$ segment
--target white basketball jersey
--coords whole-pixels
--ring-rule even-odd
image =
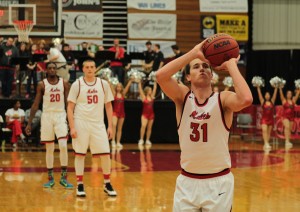
[[[45,87],[45,91],[43,97],[43,112],[64,112],[65,110],[65,103],[64,90],[64,86],[63,79],[61,78],[59,78],[58,83],[54,84],[54,85],[49,83],[47,79],[44,79],[43,82]]]
[[[193,92],[189,92],[186,96],[183,108],[182,116],[178,127],[178,131],[181,150],[181,166],[185,171],[196,174],[208,174],[217,173],[227,168],[231,168],[231,162],[228,145],[229,134],[229,130],[226,126],[221,104],[219,93],[213,93],[203,104],[199,104],[194,96]]]
[[[74,118],[76,119],[80,119],[89,121],[100,122],[104,124],[104,105],[106,102],[106,96],[104,87],[103,83],[105,82],[100,79],[101,78],[96,78],[95,83],[92,85],[87,84],[84,80],[82,76],[78,80],[79,92],[78,96],[76,100],[76,104],[74,112]]]

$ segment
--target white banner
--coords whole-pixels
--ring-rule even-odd
[[[176,44],[176,42],[174,41],[162,41],[154,40],[156,41],[151,40],[152,46],[152,48],[154,44],[158,44],[160,45],[160,49],[164,55],[164,58],[166,58],[174,56],[174,53],[171,47],[171,46]],[[127,53],[134,52],[142,52],[147,50],[145,45],[147,41],[148,40],[127,40]]]
[[[129,38],[162,39],[176,39],[176,15],[172,14],[149,14],[135,13],[132,13],[128,14],[128,26]]]
[[[203,12],[221,12],[240,13],[247,13],[248,11],[248,1],[246,0],[199,0],[200,7],[200,11]]]
[[[143,10],[172,10],[172,11],[176,10],[176,0],[128,0],[127,3],[127,7],[129,8],[133,8]]]
[[[98,38],[102,38],[103,34],[103,14],[101,13],[85,12],[63,12],[62,17],[63,20],[65,20],[65,31],[64,35],[67,37],[79,37]]]

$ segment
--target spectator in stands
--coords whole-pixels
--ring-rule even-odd
[[[28,68],[26,63],[20,63],[20,67],[16,74],[16,78],[19,82],[17,83],[20,91],[20,87],[25,79],[27,74]],[[24,58],[29,57],[30,53],[27,48],[27,44],[23,42],[21,42],[18,47],[19,55],[19,56]],[[20,92],[19,95],[20,96],[21,96]]]
[[[262,132],[264,143],[264,150],[271,150],[271,147],[269,143],[270,138],[274,123],[274,110],[276,98],[277,96],[278,88],[275,88],[273,93],[272,98],[269,92],[266,92],[264,96],[264,98],[262,94],[261,89],[258,85],[257,88],[257,90],[260,103],[262,107],[262,115],[261,122]]]
[[[66,43],[64,43],[62,47],[62,51],[61,52],[65,58],[67,62],[68,65],[71,66],[75,64],[75,59],[74,55],[70,50],[70,45]]]
[[[20,100],[19,102],[18,100],[14,102],[13,108],[8,109],[5,114],[7,127],[11,129],[12,130],[12,134],[11,141],[13,145],[13,147],[17,147],[17,144],[19,138],[23,144],[24,142],[25,144],[25,137],[22,131],[22,126],[24,123],[25,118],[25,114],[24,110],[20,108],[21,106]]]
[[[290,141],[292,126],[294,121],[294,117],[295,105],[299,97],[300,91],[300,89],[298,89],[295,96],[293,96],[293,92],[290,90],[289,89],[286,93],[286,96],[284,96],[282,89],[283,88],[279,88],[281,101],[282,102],[283,110],[283,122],[284,128],[285,142],[285,146],[286,148],[290,148],[294,146],[293,145]]]
[[[53,62],[56,64],[57,68],[57,74],[58,76],[63,78],[65,81],[69,81],[70,76],[69,74],[69,70],[67,66],[67,62],[65,58],[58,48],[57,50],[57,48],[53,45],[49,46],[47,44],[45,47],[45,52],[47,55],[48,59],[45,61],[46,63]]]
[[[113,128],[111,145],[113,149],[114,147],[120,148],[119,149],[123,147],[123,146],[120,141],[121,141],[123,125],[125,117],[125,106],[124,108],[125,97],[133,81],[132,77],[128,82],[124,90],[122,83],[118,83],[115,87],[108,81],[110,85],[114,97],[113,106],[113,111],[112,124]]]
[[[12,93],[12,85],[14,78],[15,70],[19,68],[19,66],[13,65],[10,60],[14,57],[18,57],[18,49],[13,45],[13,41],[14,41],[12,37],[8,37],[7,41],[0,46],[0,52],[2,52],[2,55],[0,55],[0,79],[2,83],[2,95],[5,97],[10,97]]]
[[[35,142],[36,146],[39,146],[40,142],[40,124],[42,113],[43,112],[39,109],[38,109],[35,114],[34,118],[32,119],[31,128],[31,135],[35,136],[34,137]],[[25,121],[27,125],[30,115],[31,108],[30,108],[25,111]],[[32,103],[33,105],[33,102]]]
[[[29,50],[28,52],[26,43],[22,42],[21,42],[19,46],[19,56],[22,57],[28,57],[29,55]]]
[[[108,60],[104,58],[98,58],[94,61],[96,62],[97,71],[108,66],[109,64],[109,60]],[[88,54],[88,56],[94,59],[96,58],[96,52],[89,51]],[[97,52],[100,51],[105,51],[104,47],[102,46],[104,45],[98,45],[97,48]]]
[[[168,62],[172,61],[173,60],[178,58],[184,54],[184,53],[180,51],[182,50],[180,50],[178,45],[172,45],[171,47],[174,53],[174,56],[169,59]],[[180,70],[181,74],[181,81],[184,82],[185,80],[185,68],[183,68]],[[166,60],[165,61],[166,63]]]
[[[145,45],[146,45],[147,50],[143,52],[144,56],[144,60],[142,66],[144,70],[145,73],[148,74],[152,71],[153,61],[154,61],[155,53],[152,48],[152,44],[151,41],[147,41]]]
[[[27,75],[27,83],[26,88],[27,92],[25,96],[25,98],[29,98],[35,96],[36,92],[37,84],[37,62],[34,62],[33,60],[33,56],[35,53],[37,49],[37,45],[36,44],[32,44],[30,47],[29,55],[30,59],[28,64],[27,65],[28,70]],[[31,86],[32,82],[34,87],[33,95],[32,96]]]
[[[151,135],[152,131],[152,127],[154,120],[154,112],[153,107],[155,95],[156,94],[157,84],[155,80],[154,83],[153,91],[151,87],[147,86],[143,90],[141,81],[139,81],[139,87],[140,97],[143,103],[143,108],[141,118],[140,138],[139,142],[138,143],[139,147],[143,145],[144,145],[144,136],[146,131],[146,144],[146,145],[151,146],[152,144],[150,140]],[[146,130],[146,128],[147,129],[147,133]]]
[[[85,52],[87,55],[88,49],[88,43],[86,42],[82,42],[81,45],[81,51]]]
[[[183,55],[184,53],[183,54],[177,45],[172,45],[171,47],[174,53],[175,54],[174,59],[176,59]]]
[[[46,64],[42,61],[37,61],[37,80],[38,82],[42,80],[43,80],[44,76],[44,72],[46,67]],[[45,40],[42,39],[37,42],[37,50],[35,50],[35,54],[45,54],[45,49],[44,49],[46,44]]]
[[[125,54],[125,50],[124,48],[120,46],[120,42],[118,38],[115,38],[114,41],[114,46],[110,48],[109,47],[109,51],[115,52],[115,59],[111,61],[110,66],[111,70],[113,71],[114,75],[118,77],[119,82],[124,83],[124,76],[123,61]]]
[[[158,44],[154,44],[154,48],[153,48],[155,53],[152,67],[152,71],[156,71],[160,69],[164,64],[164,56],[163,54],[160,50],[160,45]]]

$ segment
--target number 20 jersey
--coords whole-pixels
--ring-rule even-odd
[[[43,81],[45,89],[43,97],[43,112],[65,112],[65,105],[64,90],[64,86],[63,79],[61,78],[59,78],[58,82],[55,84],[50,84],[46,77]]]
[[[227,168],[231,168],[231,161],[228,146],[229,130],[226,126],[219,93],[213,93],[203,104],[199,104],[192,91],[190,91],[185,97],[181,119],[178,128],[179,139],[181,150],[181,168],[188,172],[196,174],[208,174],[217,173]]]

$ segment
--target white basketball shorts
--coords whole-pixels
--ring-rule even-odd
[[[75,154],[82,155],[86,155],[87,151],[89,147],[91,152],[94,155],[109,154],[110,152],[108,137],[105,125],[98,122],[93,122],[77,119],[74,120],[74,121],[76,132],[77,130],[77,137],[76,139],[72,139],[72,143]]]
[[[183,175],[179,175],[176,182],[176,188],[174,198],[173,212],[191,212],[195,211],[210,212],[227,212],[231,211],[233,198],[234,188],[234,178],[231,172],[225,175],[217,177],[204,179],[197,179],[188,177]]]
[[[54,142],[55,138],[55,134],[57,138],[58,139],[63,138],[67,138],[68,134],[68,129],[66,117],[66,112],[43,112],[41,118],[41,142],[47,143],[48,142]]]

